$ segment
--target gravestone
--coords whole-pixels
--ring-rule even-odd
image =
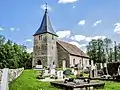
[[[94,72],[94,76],[95,78],[98,77],[97,70],[97,66],[95,64]]]
[[[56,70],[55,69],[51,69],[50,72],[51,75],[56,75]]]
[[[79,71],[81,68],[81,64],[79,62],[77,67]]]
[[[104,67],[107,67],[107,63],[104,63]]]
[[[102,63],[100,63],[100,69],[104,68],[103,67]]]
[[[76,76],[78,72],[77,70],[74,70],[74,75]]]
[[[91,62],[92,67],[94,64],[92,59]]]
[[[89,69],[89,76],[91,79],[93,75],[92,74],[92,66],[90,64]]]
[[[118,67],[118,75],[120,75],[120,64]]]
[[[58,79],[63,79],[63,71],[61,70],[62,71],[57,71],[57,75]]]
[[[66,68],[66,63],[64,59],[62,63],[63,69],[64,71]]]
[[[74,74],[74,70],[75,71],[73,67],[72,69],[72,73]]]
[[[45,76],[49,75],[49,71],[47,70],[45,70],[43,76]]]

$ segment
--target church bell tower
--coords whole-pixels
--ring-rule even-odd
[[[36,32],[33,36],[34,36],[34,40],[33,53],[33,60],[32,65],[34,69],[36,66],[37,65],[41,65],[45,67],[47,67],[54,64],[57,66],[58,63],[57,58],[57,49],[56,42],[58,37],[53,28],[52,27],[50,19],[48,15],[47,5],[46,3],[46,7],[44,15],[40,26]]]

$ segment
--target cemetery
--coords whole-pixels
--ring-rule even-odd
[[[21,35],[26,36],[25,42],[29,42],[28,46],[20,45],[10,40],[6,40],[4,36],[0,35],[0,90],[120,90],[120,43],[118,44],[105,36],[94,36],[92,32],[92,34],[87,36],[81,35],[88,31],[84,30],[85,28],[77,28],[82,30],[80,34],[76,29],[76,32],[72,32],[68,30],[67,32],[54,30],[48,13],[51,8],[47,3],[40,7],[44,9],[44,14],[38,29],[33,35],[33,39],[27,39],[27,35],[30,35],[22,32]],[[76,12],[76,16],[72,15],[72,10],[70,9],[71,15],[66,14],[70,11],[66,8],[65,8],[68,12],[64,14],[63,12],[57,13],[57,15],[62,15],[62,18],[56,19],[58,18],[56,15],[53,21],[57,22],[54,27],[61,28],[59,25],[67,23],[70,28],[77,29],[71,21],[73,17],[79,16],[83,15],[78,13],[82,10]],[[29,10],[33,13],[28,13],[29,15],[29,19],[27,23],[25,21],[22,21],[24,29],[23,30],[28,33],[25,29],[29,30],[31,27],[33,30],[32,24],[35,24],[31,16],[38,17],[31,14],[35,14],[30,8]],[[88,19],[89,14],[84,15],[86,16],[86,21],[84,20],[78,22],[79,27],[83,27],[87,22],[87,17]],[[120,23],[116,23],[114,32],[120,33]],[[103,21],[98,19],[91,28],[95,27]],[[18,36],[18,43],[24,43],[20,35],[14,34],[14,35]],[[11,14],[14,18],[10,17],[12,21],[20,21],[17,19],[13,20],[16,16],[16,14]],[[27,47],[32,46],[32,51],[30,54],[27,50]],[[10,31],[19,31],[19,28],[11,28],[10,26]],[[74,2],[79,0],[65,0],[65,1],[64,5],[66,1],[70,3]],[[24,20],[28,17],[26,13],[24,18],[16,17],[23,20]],[[0,26],[0,31],[2,31],[5,29]],[[75,9],[77,4],[76,4],[71,7]],[[60,4],[63,0],[59,0],[58,3]],[[58,10],[59,6],[52,11]],[[82,47],[86,48],[85,53]],[[88,12],[83,9],[84,13],[85,13]],[[64,19],[67,21],[58,21]],[[24,11],[23,7],[20,11]],[[93,12],[91,12],[90,16],[92,16]],[[14,5],[10,4],[15,9]],[[20,5],[14,4],[18,7]],[[24,13],[27,11],[26,8]],[[68,18],[68,16],[73,16],[71,17]],[[70,21],[71,25],[68,24]],[[31,7],[34,9],[36,7]],[[5,14],[9,16],[6,12]],[[8,18],[7,22],[10,20]],[[18,23],[18,27],[19,25],[21,23]],[[36,26],[33,25],[35,29]],[[10,35],[5,35],[8,37]],[[31,25],[29,22],[32,22]],[[57,33],[61,33],[60,35]],[[10,9],[13,11],[15,10]],[[89,17],[89,18],[94,19],[90,17]],[[59,36],[62,35],[62,37]],[[38,10],[33,10],[36,11]],[[11,12],[14,13],[16,12]]]
[[[78,71],[75,66],[75,70],[76,70],[77,70],[77,74],[76,75],[76,71],[74,71],[72,74],[73,68],[69,68],[69,69],[67,68],[63,70],[62,68],[57,70],[58,69],[56,69],[52,67],[52,69],[48,70],[44,70],[40,68],[38,69],[29,70],[25,70],[21,76],[19,77],[9,85],[10,89],[11,90],[16,90],[15,87],[19,87],[20,89],[18,90],[28,89],[33,90],[37,90],[37,88],[41,89],[42,90],[47,90],[48,87],[49,89],[50,90],[55,90],[59,89],[68,90],[87,90],[91,89],[90,90],[94,89],[103,90],[119,90],[120,86],[119,83],[112,81],[111,80],[111,79],[116,80],[112,78],[112,75],[111,78],[107,78],[105,77],[102,79],[106,79],[105,81],[101,79],[99,75],[96,76],[98,77],[92,77],[96,75],[92,75],[92,72],[91,74],[92,68],[91,71],[87,73],[89,74],[88,75],[87,77],[85,76],[84,75],[85,72],[78,72],[79,70]],[[80,73],[83,73],[83,75],[80,75]],[[24,80],[24,85],[22,84],[23,82]],[[22,87],[18,86],[21,85],[22,85]],[[29,86],[28,84],[29,81]],[[74,75],[74,79],[73,77]]]

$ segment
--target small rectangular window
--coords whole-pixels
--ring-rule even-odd
[[[40,35],[39,38],[39,40],[42,40],[42,35]]]

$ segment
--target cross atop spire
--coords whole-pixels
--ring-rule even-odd
[[[48,3],[46,1],[45,6],[45,12],[47,12],[48,6],[47,7]]]
[[[57,36],[53,28],[52,27],[50,19],[48,13],[48,9],[47,11],[48,7],[46,2],[45,7],[45,11],[41,24],[39,28],[34,35],[34,36],[37,35],[45,33],[49,33],[54,35]]]

